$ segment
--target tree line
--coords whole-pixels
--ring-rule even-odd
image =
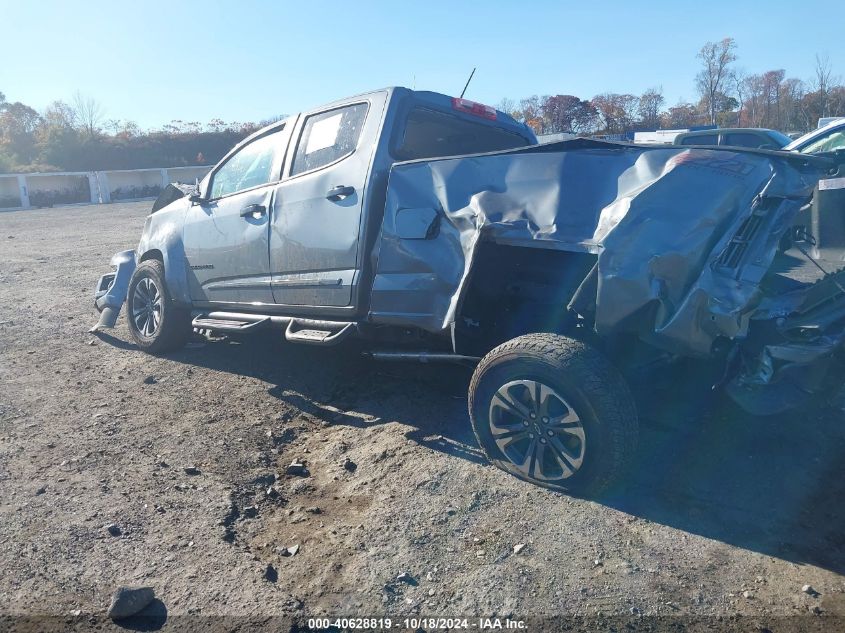
[[[730,37],[705,44],[696,56],[700,65],[695,81],[698,100],[667,106],[661,87],[653,87],[638,95],[606,92],[585,100],[570,93],[502,100],[497,107],[532,127],[539,134],[566,132],[582,135],[622,134],[637,130],[680,129],[713,123],[723,127],[766,127],[788,132],[803,132],[814,128],[820,117],[845,115],[845,86],[833,73],[828,56],[816,55],[813,76],[805,79],[787,77],[784,69],[775,69],[752,75],[738,66],[737,43]],[[269,122],[225,122],[219,119],[204,123],[175,120],[157,129],[143,130],[134,122],[107,118],[100,103],[77,92],[69,101],[55,101],[40,112],[23,103],[8,101],[0,92],[0,172],[79,171],[214,164],[237,142]]]
[[[0,91],[0,172],[77,171],[132,169],[151,167],[171,167],[215,163],[235,144],[260,127],[280,118],[259,122],[227,122],[217,119],[204,123],[175,120],[157,129],[143,130],[134,122],[106,118],[103,107],[96,101],[77,92],[70,101],[55,101],[40,112],[22,102],[9,102]]]
[[[667,129],[683,129],[701,125],[717,125],[721,127],[765,127],[787,132],[805,132],[815,128],[820,117],[845,115],[845,86],[833,73],[829,57],[816,54],[813,76],[806,79],[787,77],[784,69],[775,69],[752,75],[738,65],[737,44],[731,37],[720,41],[706,43],[696,55],[701,67],[694,80],[698,99],[694,102],[682,101],[667,107],[661,87],[652,87],[640,95],[613,93],[603,93],[586,100],[571,94],[533,96],[516,100],[505,98],[497,105],[498,109],[529,125],[538,135],[565,132],[581,135],[613,135],[642,130]]]

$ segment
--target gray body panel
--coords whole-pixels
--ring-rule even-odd
[[[356,148],[351,154],[332,164],[291,176],[295,149],[288,150],[282,182],[277,186],[270,226],[269,262],[274,303],[284,305],[356,308],[357,298],[354,292],[361,260],[362,210],[367,207],[371,196],[369,178],[373,157],[383,126],[384,112],[390,91],[382,91],[335,103],[300,115],[293,137],[297,139],[310,116],[353,104],[367,104],[367,112]],[[340,199],[327,199],[327,193],[335,186],[351,186],[355,192]]]
[[[595,253],[598,257],[598,284],[595,329],[603,336],[627,330],[662,348],[684,355],[708,355],[717,337],[743,337],[760,296],[760,282],[773,260],[778,242],[801,206],[808,201],[823,169],[800,166],[775,153],[626,145],[577,140],[494,154],[395,164],[390,175],[379,260],[373,285],[370,319],[377,322],[416,326],[432,332],[446,332],[454,322],[478,246],[483,241],[524,247]],[[728,268],[717,262],[748,217],[759,212],[763,198],[772,202],[761,217],[763,225],[746,248],[739,264]],[[401,238],[403,212],[428,208],[442,215],[438,233],[429,239]]]

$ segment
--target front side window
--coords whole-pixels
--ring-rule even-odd
[[[291,175],[295,175],[323,167],[353,153],[357,145],[366,117],[368,106],[365,102],[347,106],[309,116],[305,121],[291,169]]]
[[[832,152],[838,150],[845,149],[845,130],[839,129],[832,132],[817,139],[799,151],[806,154],[826,152]]]
[[[211,186],[211,198],[219,198],[240,191],[272,182],[278,179],[280,168],[280,162],[284,149],[283,130],[279,129],[249,143],[228,159],[213,175]]]

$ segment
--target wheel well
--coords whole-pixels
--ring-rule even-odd
[[[140,259],[138,263],[150,260],[157,260],[164,263],[163,256],[162,252],[157,249],[151,249],[143,254]]]
[[[479,246],[456,319],[455,328],[455,340],[456,352],[482,355],[500,343],[520,335],[537,332],[566,333],[575,327],[576,318],[566,307],[596,263],[597,258],[595,254],[484,243]]]

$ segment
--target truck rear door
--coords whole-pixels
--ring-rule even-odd
[[[282,181],[277,189],[270,221],[270,266],[273,299],[277,305],[353,308],[353,290],[358,282],[361,268],[360,238],[361,216],[369,197],[368,178],[374,151],[378,142],[388,92],[378,92],[340,102],[305,113],[299,118],[285,163]]]

